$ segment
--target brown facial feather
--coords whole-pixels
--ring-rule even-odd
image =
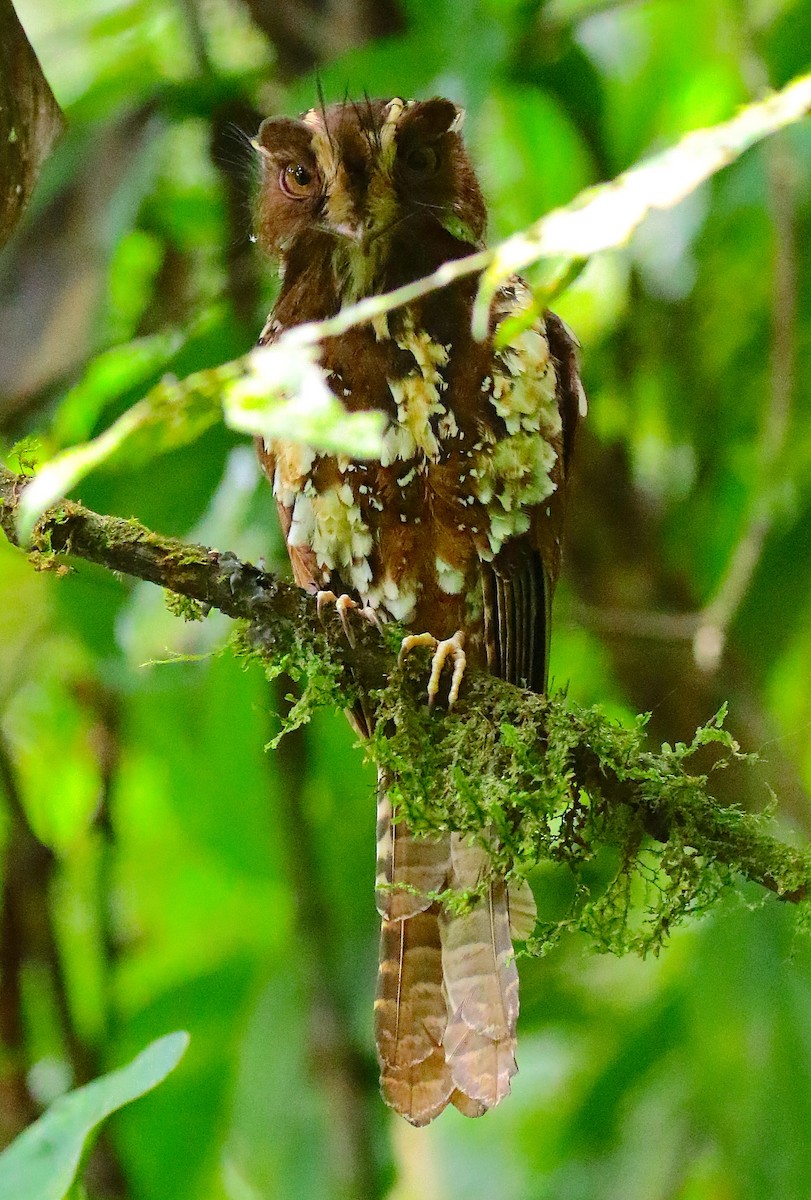
[[[478,184],[458,133],[452,127],[460,120],[460,111],[449,101],[438,99],[403,106],[402,101],[370,101],[368,106],[336,105],[323,111],[311,110],[298,121],[273,117],[263,122],[257,138],[263,176],[257,213],[258,242],[271,254],[289,254],[297,240],[318,230],[335,240],[355,243],[370,257],[372,244],[390,233],[394,239],[383,259],[390,267],[427,239],[441,238],[436,252],[440,261],[466,252],[482,238],[487,215]],[[290,200],[278,182],[286,165],[300,163],[312,172],[317,185],[305,200]],[[370,290],[406,273],[402,264],[368,282]],[[453,222],[455,230],[469,229],[469,239],[449,236],[442,222]]]
[[[332,388],[349,410],[381,410],[388,420],[380,462],[352,462],[282,441],[260,446],[260,457],[274,490],[296,580],[303,588],[343,591],[419,631],[446,638],[463,629],[469,658],[502,678],[541,691],[546,685],[552,592],[560,567],[565,500],[575,429],[584,407],[573,342],[562,322],[550,312],[497,349],[493,338],[499,322],[529,306],[531,293],[518,278],[501,288],[493,302],[490,336],[478,344],[469,332],[476,280],[465,280],[324,344],[321,358]],[[460,112],[450,100],[427,101],[379,100],[312,110],[299,121],[276,119],[263,123],[258,140],[264,175],[256,227],[263,249],[282,259],[283,288],[261,340],[270,341],[296,323],[328,317],[356,299],[420,277],[476,248],[484,234],[487,211],[459,133]],[[465,919],[442,911],[431,895],[446,886],[473,889],[486,880],[490,859],[484,851],[469,853],[456,836],[417,842],[402,823],[394,825],[384,780],[380,790],[379,880],[408,890],[385,903],[376,1024],[385,1100],[413,1122],[422,1125],[450,1102],[472,1117],[502,1100],[514,1069],[517,976],[510,952],[509,897],[502,881],[494,880]],[[300,165],[304,195],[287,195],[284,172]],[[429,854],[430,882],[413,865]]]

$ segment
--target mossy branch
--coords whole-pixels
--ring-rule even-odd
[[[677,920],[708,908],[734,876],[740,876],[795,904],[811,895],[811,858],[806,850],[789,847],[765,831],[771,814],[753,815],[717,803],[709,793],[709,776],[690,768],[706,746],[716,747],[713,769],[745,757],[723,726],[723,714],[698,731],[693,743],[651,751],[644,746],[644,719],[628,730],[595,709],[581,710],[561,696],[537,697],[480,672],[468,672],[463,698],[451,714],[430,713],[423,701],[424,667],[417,654],[404,670],[396,665],[397,630],[380,633],[358,621],[355,646],[350,646],[336,623],[322,629],[311,596],[228,553],[163,537],[130,520],[100,515],[67,500],[38,521],[30,550],[37,566],[58,566],[67,555],[157,584],[194,603],[194,616],[215,608],[244,623],[236,649],[258,656],[271,672],[287,671],[304,683],[304,696],[294,710],[294,720],[305,720],[319,703],[351,708],[361,697],[376,710],[373,755],[390,777],[392,793],[410,822],[422,831],[451,827],[496,841],[496,865],[509,873],[522,874],[537,863],[558,864],[574,881],[568,906],[542,925],[537,950],[568,928],[586,929],[602,949],[655,950]],[[27,479],[0,467],[0,523],[9,541],[17,545],[16,512]]]

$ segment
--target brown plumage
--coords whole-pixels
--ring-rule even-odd
[[[463,643],[468,659],[507,680],[540,691],[546,686],[552,592],[559,572],[566,487],[576,426],[584,404],[572,339],[560,319],[547,312],[498,349],[493,336],[501,321],[531,304],[530,290],[517,277],[499,290],[492,307],[490,337],[477,344],[469,331],[476,281],[465,280],[325,343],[322,358],[332,388],[349,410],[380,409],[388,418],[380,462],[351,461],[280,441],[259,446],[260,459],[273,487],[296,581],[309,591],[343,594],[434,639],[448,639],[461,669]],[[486,208],[459,133],[462,112],[448,99],[405,103],[397,98],[311,110],[299,120],[269,119],[262,124],[255,144],[264,169],[256,225],[262,246],[280,261],[283,286],[261,339],[266,343],[299,322],[326,318],[363,296],[390,290],[482,245]],[[528,887],[510,895],[504,881],[491,877],[488,852],[454,833],[419,839],[393,817],[384,777],[379,786],[377,899],[382,925],[375,1026],[383,1097],[412,1123],[423,1126],[451,1102],[468,1116],[479,1116],[507,1095],[514,1072],[518,985],[511,936],[527,936],[535,911]],[[447,910],[434,898],[446,888],[466,891],[479,887],[483,897],[461,916]]]

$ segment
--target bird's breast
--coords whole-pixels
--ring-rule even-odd
[[[532,514],[556,490],[562,426],[557,404],[555,371],[541,319],[515,336],[502,350],[472,342],[466,329],[456,345],[448,330],[429,331],[407,311],[394,325],[384,318],[351,343],[331,342],[325,362],[335,391],[352,408],[380,409],[388,415],[379,462],[364,462],[317,452],[298,443],[276,441],[265,452],[291,555],[306,563],[313,587],[340,586],[357,592],[363,601],[408,624],[423,625],[442,637],[446,626],[469,625],[480,605],[480,563],[497,558],[509,541],[528,532]]]

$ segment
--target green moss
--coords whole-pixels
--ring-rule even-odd
[[[488,708],[478,707],[476,693],[458,713],[435,716],[406,689],[393,684],[380,698],[372,753],[386,771],[394,805],[413,828],[424,833],[448,829],[464,830],[490,847],[496,872],[522,876],[543,861],[562,865],[572,878],[571,902],[562,917],[539,925],[527,948],[532,953],[543,953],[567,931],[586,932],[596,950],[617,953],[657,953],[676,924],[709,911],[739,872],[753,878],[773,877],[780,892],[803,887],[809,878],[808,862],[788,848],[782,848],[763,832],[769,813],[756,817],[719,806],[710,796],[708,775],[689,773],[697,751],[711,744],[717,749],[714,771],[745,757],[723,726],[724,712],[698,730],[692,743],[651,751],[645,747],[645,717],[628,729],[608,719],[600,709],[577,710],[562,694],[548,698],[520,696],[508,686],[492,705],[493,687],[487,687]]]
[[[36,524],[32,532],[30,544],[30,556],[38,569],[43,569],[43,558],[53,556],[59,552],[53,547],[53,536],[54,530],[66,524],[71,516],[70,505],[66,502],[49,510],[45,517]],[[67,546],[64,552],[70,552]]]
[[[740,874],[798,900],[805,894],[811,874],[808,856],[775,842],[765,831],[771,812],[756,816],[718,805],[711,797],[709,774],[696,771],[697,753],[713,747],[713,772],[747,758],[723,726],[724,711],[698,730],[692,742],[651,750],[646,743],[646,717],[627,727],[608,718],[599,708],[579,709],[561,693],[545,699],[498,682],[471,677],[456,711],[429,711],[424,697],[426,657],[417,652],[392,673],[388,685],[363,703],[376,714],[369,751],[385,775],[395,811],[419,834],[458,830],[486,844],[497,874],[521,879],[543,862],[570,877],[569,897],[562,912],[543,916],[525,950],[541,955],[570,931],[584,932],[597,952],[657,954],[675,925],[709,911]],[[331,654],[326,637],[297,633],[274,634],[245,627],[231,644],[239,656],[259,659],[270,677],[288,674],[301,690],[271,747],[290,729],[305,723],[319,706],[354,708],[361,702],[351,678]],[[439,892],[436,898],[457,909],[467,908],[488,885],[485,878],[477,889],[463,893]],[[802,905],[800,926],[811,925],[811,907]]]
[[[275,749],[286,733],[308,723],[316,711],[326,707],[351,709],[358,701],[357,692],[342,666],[331,657],[326,637],[301,636],[298,631],[291,635],[263,629],[244,623],[238,627],[229,642],[232,652],[245,661],[259,661],[269,681],[286,675],[298,685],[299,696],[288,696],[291,706],[286,714],[280,714],[281,729],[266,748]]]
[[[13,445],[8,455],[8,463],[11,468],[17,470],[19,474],[27,476],[33,474],[42,454],[42,444],[40,439],[32,435],[27,435]]]
[[[211,608],[198,601],[171,591],[164,590],[164,601],[168,610],[175,615],[188,622],[205,620]]]

